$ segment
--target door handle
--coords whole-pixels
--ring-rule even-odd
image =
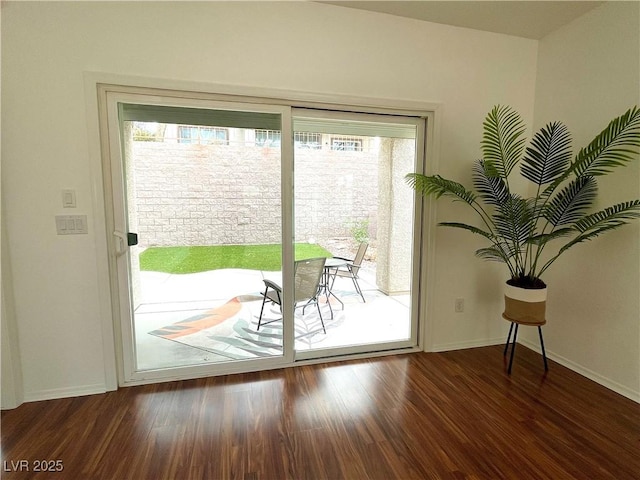
[[[117,231],[112,232],[116,238],[116,246],[115,251],[117,258],[127,253],[128,247],[128,241],[127,236],[121,232]]]
[[[121,256],[128,252],[128,246],[133,246],[138,244],[138,237],[137,233],[127,232],[129,233],[125,234],[119,231],[114,231],[114,236],[118,237],[117,238],[116,247],[116,256]]]
[[[126,236],[122,233],[118,231],[114,231],[113,233],[116,238],[115,252],[117,257],[124,255],[127,251],[127,240]]]

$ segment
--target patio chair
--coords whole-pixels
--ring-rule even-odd
[[[315,303],[320,319],[324,333],[327,334],[318,301],[318,297],[320,290],[320,282],[323,276],[326,258],[321,257],[310,259],[296,261],[294,265],[294,308],[302,307],[302,313],[304,316],[304,309],[309,305]],[[260,326],[280,319],[262,322],[262,319],[265,303],[269,301],[280,306],[280,311],[282,311],[282,287],[270,280],[264,278],[265,289],[257,330],[259,330]]]
[[[336,257],[347,261],[348,263],[343,267],[336,268],[331,275],[332,278],[331,289],[333,289],[333,285],[335,281],[336,277],[343,277],[351,279],[357,292],[366,304],[366,301],[358,282],[358,274],[368,246],[368,243],[361,243],[354,259],[350,259],[342,257]]]

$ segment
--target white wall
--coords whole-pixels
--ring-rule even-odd
[[[7,245],[3,238],[1,247],[0,304],[0,337],[1,343],[0,350],[0,373],[1,385],[0,390],[1,396],[0,407],[4,409],[15,408],[23,402],[22,374],[20,360],[20,354],[17,343],[17,327],[15,323],[14,296],[11,271]],[[4,210],[0,227],[2,238],[6,235],[5,214]]]
[[[495,103],[509,104],[519,110],[527,124],[532,124],[537,48],[535,41],[307,2],[261,3],[229,2],[137,2],[2,2],[2,119],[3,189],[15,294],[15,309],[26,401],[104,390],[112,365],[103,358],[100,272],[105,263],[104,240],[94,235],[105,227],[93,223],[102,216],[94,210],[92,176],[82,72],[92,71],[181,81],[384,98],[440,103],[439,174],[463,180],[468,178],[472,161],[478,157],[482,119]],[[505,273],[474,258],[472,239],[438,229],[433,289],[429,347],[439,349],[491,342],[502,336],[500,290]],[[61,206],[61,189],[76,189],[78,207],[73,213],[89,215],[89,235],[55,236],[54,215],[70,213]],[[455,207],[443,202],[438,207],[438,220],[452,219]],[[466,313],[453,314],[455,297],[466,298]]]
[[[640,221],[585,244],[576,246],[554,265],[546,278],[549,288],[547,323],[545,330],[546,347],[552,356],[582,373],[640,402]],[[610,2],[588,13],[540,42],[536,91],[535,120],[537,129],[550,121],[562,120],[573,134],[575,151],[587,145],[610,121],[634,105],[640,105],[640,2]],[[636,160],[632,166],[618,169],[608,177],[598,179],[600,190],[598,209],[623,201],[640,198],[640,162]],[[530,342],[536,346],[538,337],[528,335]]]

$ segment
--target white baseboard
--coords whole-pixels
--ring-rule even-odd
[[[634,401],[640,404],[640,392],[632,390],[627,387],[609,379],[589,369],[560,355],[545,349],[546,357],[595,382],[609,389]],[[518,339],[518,342],[540,354],[541,350],[539,344],[525,340]]]
[[[434,352],[442,352],[456,350],[489,346],[494,345],[501,344],[505,342],[505,338],[495,338],[491,339],[476,340],[463,342],[458,342],[443,344],[438,344],[432,345],[425,351]]]
[[[572,370],[609,389],[640,404],[640,393],[607,378],[581,365],[551,351],[547,350],[546,353],[548,358]],[[25,392],[23,402],[30,402],[105,393],[107,390],[105,384],[86,385],[87,386]],[[503,344],[504,338],[494,338],[481,340],[431,345],[427,351],[434,352],[441,352]],[[518,340],[521,344],[541,354],[541,351],[538,344],[524,340]]]
[[[45,390],[41,390],[30,392],[25,392],[24,397],[24,402],[30,402],[63,398],[74,397],[106,393],[106,388],[104,384],[97,384],[93,385],[87,385],[78,387],[74,387]]]
[[[547,349],[546,354],[548,358],[597,383],[609,389],[634,401],[640,404],[640,393],[607,378],[581,365],[551,351]],[[436,352],[442,352],[502,344],[506,341],[503,337],[490,339],[432,345],[425,351]],[[540,354],[541,352],[539,344],[525,340],[518,339],[518,343],[523,345]]]

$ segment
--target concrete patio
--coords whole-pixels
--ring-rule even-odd
[[[138,369],[143,370],[230,361],[229,357],[217,354],[215,349],[198,348],[162,338],[148,333],[220,306],[239,295],[248,300],[242,307],[248,309],[252,324],[248,327],[253,330],[257,325],[265,278],[280,282],[280,272],[268,272],[238,269],[224,269],[191,274],[170,274],[155,272],[141,272],[139,300],[135,313],[135,335]],[[388,296],[379,291],[375,284],[375,273],[361,268],[359,283],[367,300],[364,304],[357,294],[350,279],[337,279],[334,290],[345,304],[344,311],[335,299],[331,303],[335,317],[330,320],[328,306],[320,302],[328,335],[321,333],[319,322],[316,328],[311,325],[315,320],[309,318],[309,312],[303,317],[300,312],[296,311],[296,325],[302,325],[313,330],[313,335],[296,340],[296,350],[307,350],[408,339],[410,331],[409,295]],[[267,304],[265,316],[278,319],[279,311]]]

